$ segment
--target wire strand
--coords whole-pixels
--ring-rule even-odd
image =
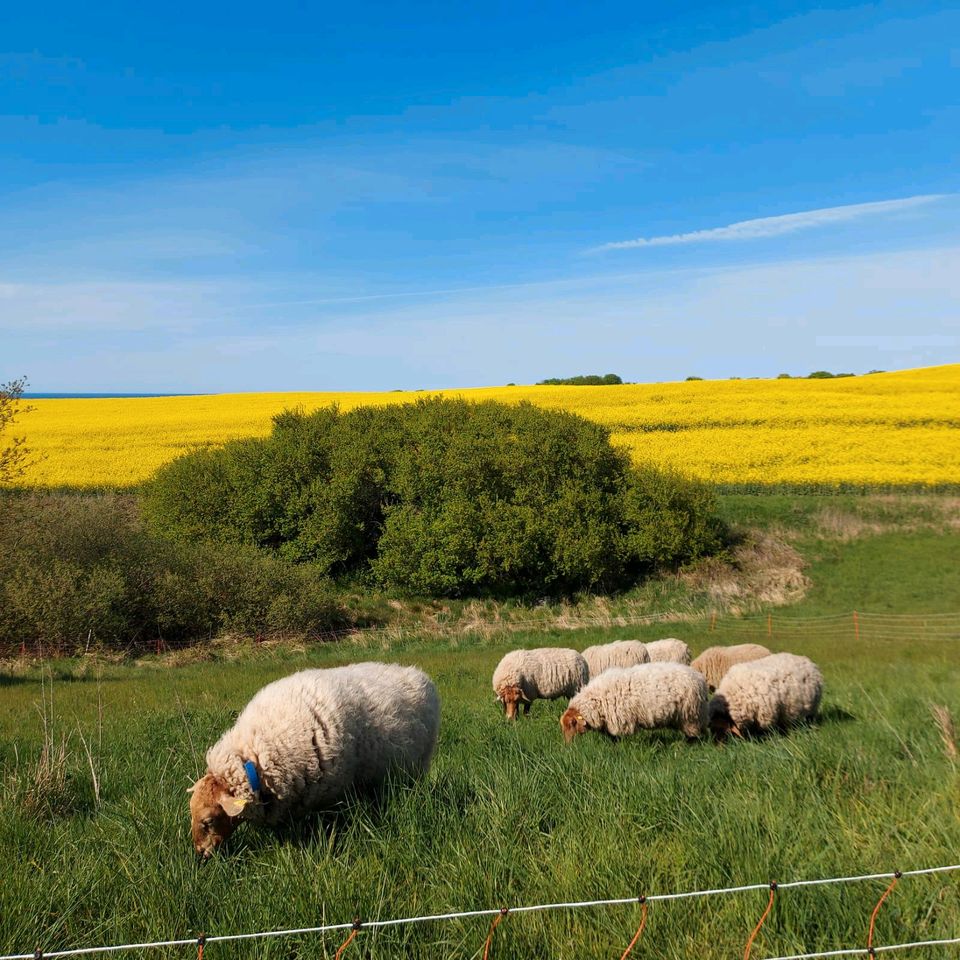
[[[901,878],[901,874],[898,870],[894,875],[892,880],[879,899],[872,912],[869,925],[867,944],[868,952],[873,953],[873,941],[876,919],[880,908],[889,894],[890,894]]]
[[[639,926],[633,938],[621,956],[620,960],[626,960],[626,959],[639,939],[645,927],[647,920],[648,903],[646,897],[641,897],[640,902],[642,910],[641,919]]]
[[[754,941],[760,930],[764,924],[773,907],[777,886],[776,882],[770,882],[769,887],[770,894],[766,908],[763,913],[750,936],[746,944],[744,951],[744,960],[749,960],[750,955]]]
[[[870,955],[867,947],[859,947],[791,955],[779,957],[765,958],[765,960],[814,960],[814,958],[821,958],[841,956]],[[879,946],[872,949],[874,953],[888,952],[897,950],[924,947],[952,945],[960,944],[960,937],[946,939],[919,941]]]
[[[503,908],[490,908],[381,920],[363,921],[364,929],[391,927],[419,923],[495,916],[507,908],[510,914],[555,910],[636,904],[637,896],[621,898],[549,903]],[[86,947],[42,952],[45,960],[62,957],[109,953],[127,950],[142,950],[198,944],[198,937],[124,944]],[[206,935],[204,939],[205,944],[351,930],[354,926],[354,921],[326,925],[234,934]],[[646,896],[647,902],[660,902],[769,889],[770,883],[757,883],[725,888],[719,888]],[[778,883],[777,890],[895,878],[896,873],[887,872],[871,874],[795,881]],[[960,870],[960,864],[902,871],[900,876],[916,876],[936,874]],[[34,960],[35,950],[25,953],[0,955],[0,960]],[[848,952],[866,952],[865,948]],[[877,952],[888,948],[878,947]]]
[[[500,909],[497,915],[492,922],[483,948],[483,960],[488,960],[490,950],[494,933],[498,925],[506,916],[509,909],[505,907]]]

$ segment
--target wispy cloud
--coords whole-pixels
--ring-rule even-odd
[[[592,248],[589,252],[687,244],[693,243],[770,238],[802,230],[846,222],[864,217],[894,213],[944,200],[953,195],[947,194],[930,194],[897,199],[824,208],[771,217],[746,220],[719,227],[677,234],[665,235],[608,243]]]

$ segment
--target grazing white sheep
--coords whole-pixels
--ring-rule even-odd
[[[560,722],[566,741],[570,741],[577,735],[594,729],[616,738],[632,734],[642,729],[676,728],[690,738],[700,736],[706,726],[708,693],[703,676],[686,665],[662,662],[643,664],[627,668],[611,668],[592,681],[572,699]]]
[[[523,703],[524,713],[529,713],[530,705],[533,700],[567,698],[572,696],[588,681],[588,668],[585,660],[576,650],[564,648],[540,648],[531,650],[517,650],[507,653],[500,661],[493,674],[492,683],[497,699],[504,707],[505,716],[512,720],[517,716],[519,704]]]
[[[711,693],[715,690],[726,673],[735,664],[751,661],[771,655],[771,651],[761,644],[746,643],[729,646],[716,646],[706,649],[691,663],[691,667],[704,675]]]
[[[206,753],[207,773],[191,789],[192,835],[197,852],[207,858],[242,820],[273,824],[290,815],[335,804],[351,788],[379,784],[393,768],[417,776],[428,771],[438,736],[440,709],[436,688],[428,676],[416,668],[369,661],[339,668],[305,670],[271,683],[259,691],[242,711],[233,727]]]
[[[807,657],[786,653],[779,653],[731,667],[721,682],[709,706],[709,725],[718,738],[730,733],[741,736],[745,733],[762,732],[775,728],[784,728],[792,724],[813,718],[818,710],[822,694],[823,678],[817,666]]]
[[[639,641],[633,640],[611,642],[607,644],[591,646],[584,650],[582,655],[588,666],[590,679],[595,678],[608,669],[615,667],[627,667],[649,662],[650,658],[646,645]]]
[[[651,662],[672,662],[689,665],[691,661],[691,652],[689,646],[684,642],[675,638],[666,638],[645,644]]]

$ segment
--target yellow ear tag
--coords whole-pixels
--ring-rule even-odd
[[[246,798],[237,798],[230,796],[223,799],[221,804],[225,812],[232,817],[238,816],[242,811],[248,802]]]

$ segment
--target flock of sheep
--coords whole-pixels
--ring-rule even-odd
[[[206,754],[207,773],[190,788],[193,843],[198,854],[208,858],[243,820],[268,825],[310,810],[331,807],[350,789],[380,784],[392,769],[416,777],[428,771],[437,742],[440,718],[439,696],[431,679],[418,668],[371,662],[330,669],[308,669],[269,684],[255,695],[234,724]],[[578,651],[562,648],[511,651],[502,658],[493,675],[493,689],[508,718],[529,712],[532,700],[570,698],[559,724],[567,741],[592,729],[616,738],[645,729],[674,728],[693,739],[710,729],[718,736],[765,731],[815,717],[821,697],[822,675],[809,658],[786,653],[773,654],[757,643],[709,648],[691,663],[689,647],[680,640],[667,639],[654,642],[620,641]]]
[[[593,729],[617,738],[644,729],[675,728],[691,738],[700,737],[709,727],[716,736],[764,731],[815,717],[822,693],[822,675],[810,659],[787,653],[773,654],[759,643],[709,648],[691,663],[689,646],[678,639],[666,639],[647,644],[637,641],[622,641],[591,647],[581,653],[564,647],[512,651],[504,656],[493,674],[493,689],[508,718],[516,718],[521,707],[528,714],[532,700],[568,698],[570,705],[559,720],[566,740]]]

